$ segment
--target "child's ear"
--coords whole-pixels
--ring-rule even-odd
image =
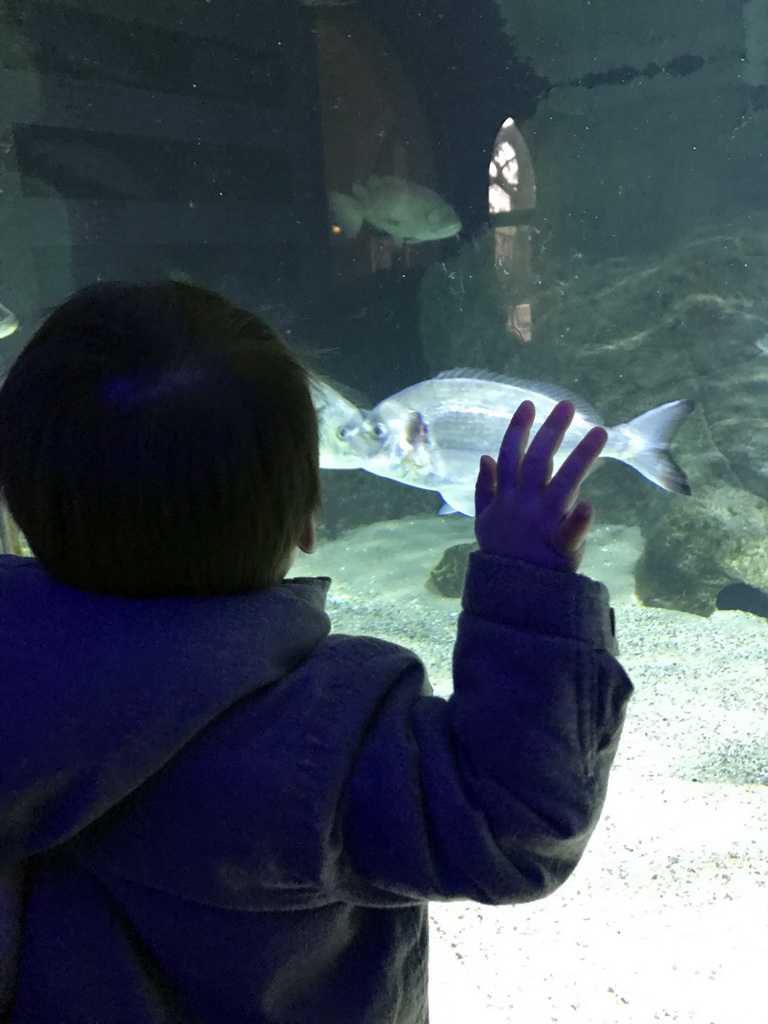
[[[316,531],[314,518],[311,518],[299,540],[298,546],[303,553],[310,554],[315,550],[316,544]]]

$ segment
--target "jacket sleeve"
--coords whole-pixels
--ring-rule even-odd
[[[583,576],[546,570],[497,556],[476,553],[471,557],[454,655],[454,692],[450,699],[423,696],[423,668],[416,658],[389,653],[368,667],[372,675],[389,671],[394,676],[372,719],[348,782],[339,843],[339,881],[345,898],[376,905],[391,905],[416,899],[468,898],[492,904],[517,903],[544,897],[564,882],[578,863],[600,814],[632,684],[614,655],[613,619],[604,586]]]

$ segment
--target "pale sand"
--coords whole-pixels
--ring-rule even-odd
[[[768,1020],[768,740],[768,622],[740,612],[719,612],[709,619],[639,606],[632,595],[631,567],[638,553],[638,531],[607,527],[596,529],[582,570],[608,584],[617,613],[621,656],[636,686],[603,817],[578,870],[559,892],[538,903],[498,909],[465,902],[432,905],[431,1023],[536,1024],[576,1021],[585,1024],[646,1024],[653,1021],[684,1021],[699,1024],[751,1024]],[[333,576],[330,609],[336,631],[379,635],[414,648],[426,662],[437,693],[450,692],[450,655],[459,603],[427,591],[424,578],[445,547],[472,538],[472,522],[452,515],[382,523],[360,528],[298,560],[292,572]]]

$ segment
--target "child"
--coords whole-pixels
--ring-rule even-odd
[[[500,905],[535,900],[555,890],[575,868],[598,819],[631,685],[616,659],[605,587],[575,573],[592,516],[588,504],[574,504],[580,484],[605,442],[605,430],[594,428],[550,481],[551,459],[574,411],[568,402],[558,405],[525,452],[534,408],[525,402],[512,419],[497,462],[484,456],[477,485],[477,553],[471,557],[454,655],[454,695],[447,700],[430,695],[423,666],[412,652],[375,638],[331,635],[324,607],[328,579],[283,579],[296,548],[311,551],[319,499],[317,426],[306,373],[293,351],[264,322],[203,289],[168,281],[150,285],[103,284],[81,291],[53,313],[18,358],[0,391],[0,487],[36,558],[0,557],[0,864],[7,1022],[22,1024],[426,1024],[427,900],[465,899]]]

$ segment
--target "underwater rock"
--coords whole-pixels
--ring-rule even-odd
[[[430,571],[428,581],[442,596],[449,598],[458,598],[462,596],[469,556],[474,551],[478,549],[478,545],[473,542],[455,544],[446,549],[438,562]]]
[[[666,512],[644,528],[645,549],[635,568],[636,595],[647,605],[672,608],[707,617],[716,611],[718,595],[725,586],[738,582],[762,590],[768,589],[768,549],[764,540],[768,535],[768,502],[745,492],[724,485],[689,499],[671,504]]]
[[[488,231],[468,244],[464,244],[456,257],[433,264],[423,277],[419,294],[420,316],[419,330],[427,363],[434,372],[463,367],[504,372],[510,347],[516,343],[505,328],[511,298],[506,287],[507,281],[494,270],[494,232]]]

